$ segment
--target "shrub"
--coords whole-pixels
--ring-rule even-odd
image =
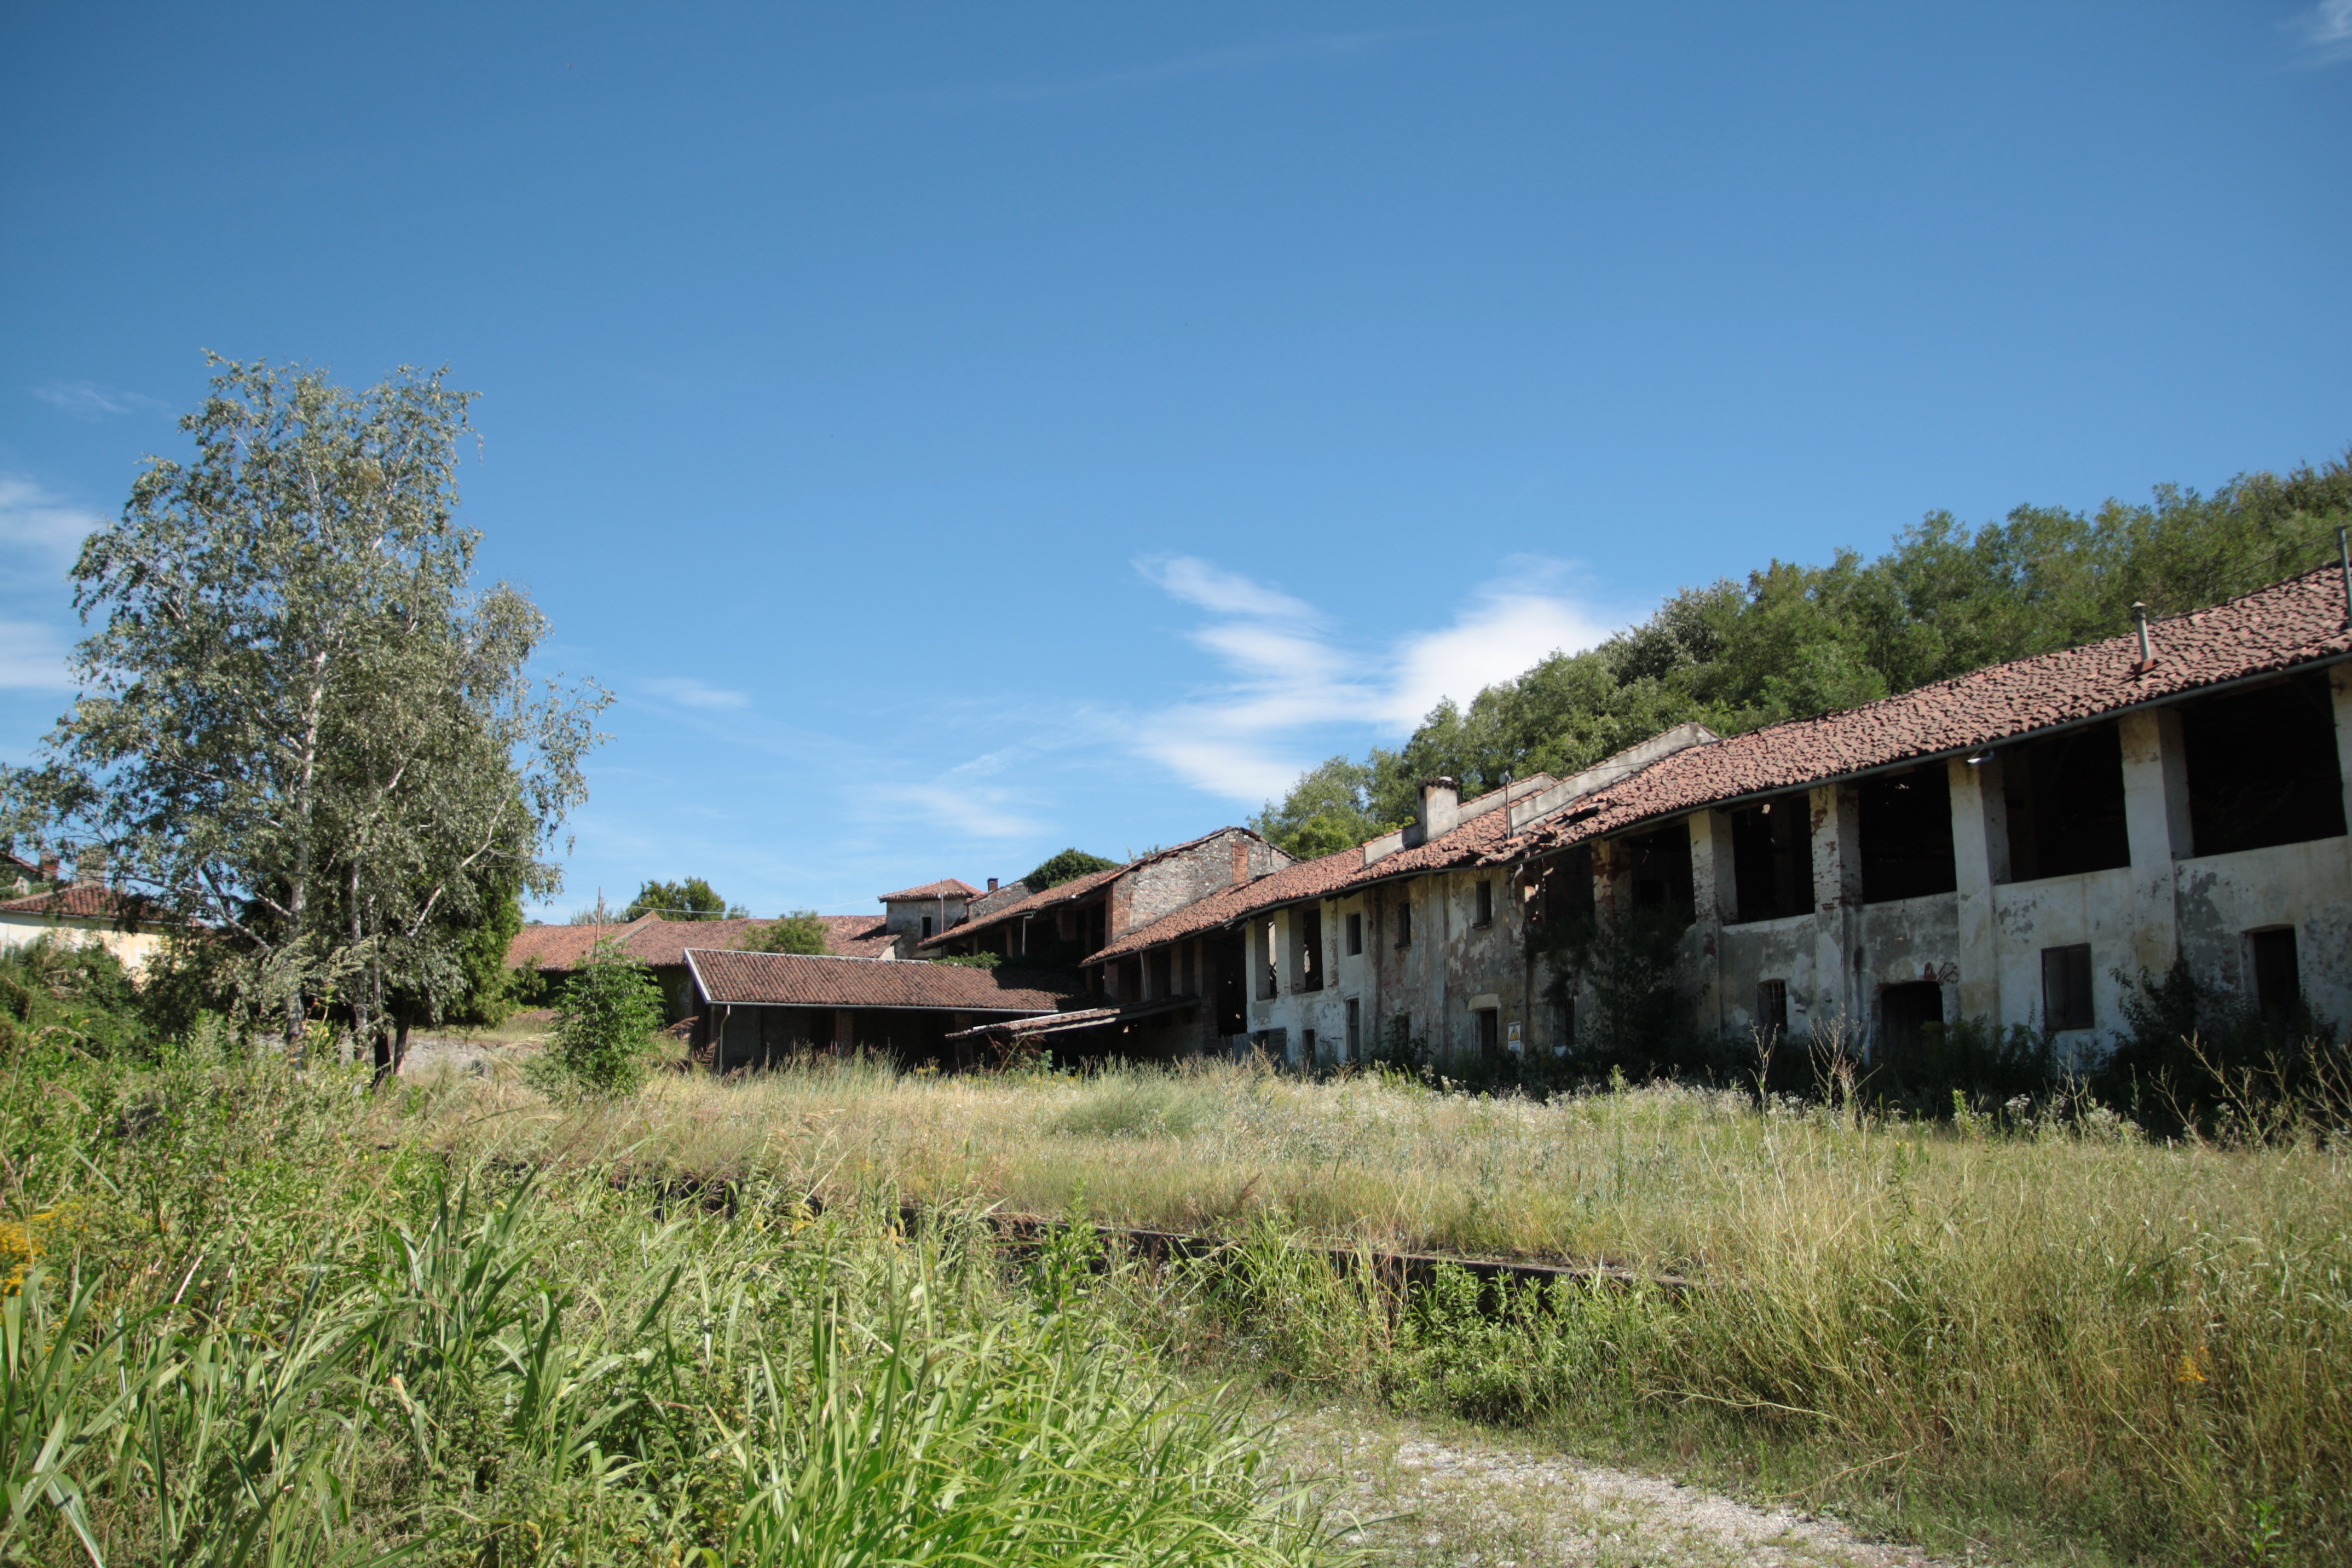
[[[1034,893],[1094,872],[1114,868],[1119,862],[1078,850],[1073,847],[1050,857],[1021,879]]]
[[[649,969],[609,942],[593,950],[573,973],[556,1012],[551,1039],[539,1074],[551,1086],[583,1095],[626,1094],[643,1079],[653,1037],[663,1024],[663,996]]]
[[[749,933],[742,942],[746,951],[824,956],[828,951],[826,927],[813,910],[793,910],[775,921]]]

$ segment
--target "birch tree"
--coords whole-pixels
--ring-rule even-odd
[[[211,395],[181,423],[196,446],[193,462],[151,458],[119,521],[90,536],[71,574],[78,610],[94,631],[76,650],[80,694],[45,742],[41,765],[6,780],[18,821],[37,813],[48,831],[101,842],[127,881],[236,946],[242,995],[300,1054],[311,1018],[331,1012],[386,1058],[387,997],[405,997],[432,1012],[465,983],[457,948],[497,900],[553,891],[560,874],[542,858],[567,813],[586,796],[581,767],[608,696],[593,683],[533,682],[525,668],[547,626],[526,595],[504,583],[478,591],[471,580],[478,535],[457,523],[457,467],[472,395],[406,368],[362,393],[338,387],[318,370],[215,360]]]

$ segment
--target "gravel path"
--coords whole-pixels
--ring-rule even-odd
[[[1621,1568],[1710,1568],[1722,1563],[1782,1568],[1943,1568],[1939,1562],[1910,1548],[1864,1540],[1831,1517],[1756,1506],[1663,1479],[1452,1432],[1442,1436],[1356,1409],[1332,1409],[1297,1415],[1284,1424],[1293,1465],[1321,1489],[1335,1524],[1354,1526],[1345,1539],[1370,1550],[1376,1562],[1433,1568],[1549,1568],[1555,1564]]]

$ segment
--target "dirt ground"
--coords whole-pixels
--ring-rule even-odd
[[[1947,1568],[1946,1563],[1910,1548],[1863,1539],[1832,1518],[1781,1508],[1763,1508],[1646,1475],[1594,1466],[1455,1426],[1423,1426],[1355,1406],[1294,1413],[1278,1428],[1297,1478],[1317,1489],[1349,1542],[1367,1549],[1375,1562],[1408,1568],[1707,1568],[1733,1564],[1770,1568]]]

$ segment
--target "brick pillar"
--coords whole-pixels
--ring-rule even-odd
[[[1958,1016],[1963,1018],[1986,1018],[1997,1026],[2001,1020],[1995,889],[2010,878],[2008,835],[2000,758],[1996,754],[1975,766],[1958,757],[1948,763],[1958,903]]]
[[[1699,982],[1698,1012],[1703,1026],[1711,1026],[1719,1038],[1730,1030],[1729,1004],[1724,989],[1723,926],[1738,918],[1737,892],[1729,814],[1706,809],[1687,817],[1696,920],[1693,932],[1685,942],[1685,953],[1696,963]]]
[[[1809,1027],[1816,1030],[1839,1014],[1845,1016],[1849,1044],[1858,1047],[1869,1027],[1869,997],[1857,982],[1855,957],[1863,898],[1856,788],[1851,783],[1816,787],[1809,791],[1812,840],[1816,933],[1812,994],[1805,999]]]
[[[2118,721],[2132,879],[2132,948],[2124,967],[2160,976],[2169,969],[2179,953],[2175,862],[2192,854],[2192,842],[2183,750],[2178,712],[2168,708],[2126,713]]]

